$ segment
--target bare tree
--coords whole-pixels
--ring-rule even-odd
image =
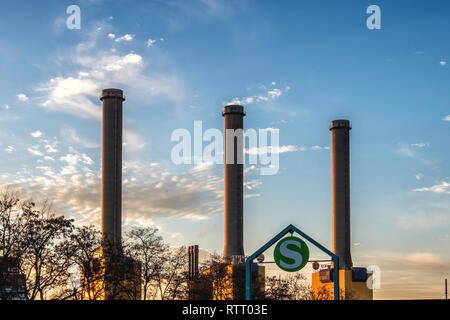
[[[74,226],[72,232],[58,245],[58,249],[62,254],[66,263],[68,270],[72,269],[75,276],[68,274],[67,285],[62,287],[54,298],[65,300],[67,299],[82,300],[95,300],[99,299],[102,293],[98,283],[103,283],[103,266],[99,260],[101,239],[100,232],[93,226],[84,226],[82,227]]]
[[[164,252],[167,251],[167,245],[165,245],[161,236],[157,235],[158,229],[154,228],[134,228],[126,233],[126,238],[124,245],[125,253],[137,261],[141,261],[142,269],[143,300],[155,299],[157,294],[156,286],[155,285],[157,277],[162,271],[164,260]]]
[[[311,286],[308,284],[306,284],[306,276],[300,273],[296,273],[292,275],[282,276],[281,275],[277,276],[266,277],[266,281],[265,298],[271,300],[312,300],[312,295]]]
[[[30,205],[23,208],[22,214],[27,221],[21,243],[26,249],[20,261],[20,269],[26,278],[26,290],[28,299],[32,300],[37,299],[43,300],[47,298],[46,294],[51,293],[51,289],[66,284],[70,263],[65,257],[64,253],[59,245],[72,231],[73,227],[72,220],[67,219],[63,216],[56,216],[52,213],[51,207],[45,202],[40,210],[36,210],[34,203],[30,203]]]
[[[0,268],[0,300],[3,300],[12,298],[10,292],[6,292],[7,273],[4,271],[8,270],[12,260],[19,261],[22,257],[27,249],[23,240],[23,235],[25,234],[29,216],[21,214],[25,211],[30,209],[34,204],[30,201],[21,202],[17,193],[8,188],[0,192]]]
[[[167,252],[163,258],[161,268],[159,268],[155,278],[157,287],[159,292],[159,296],[161,300],[187,299],[187,281],[188,277],[187,272],[187,264],[186,247],[180,247],[180,248]]]

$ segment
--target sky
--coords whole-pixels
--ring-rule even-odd
[[[293,224],[327,247],[331,248],[331,148],[330,120],[349,119],[352,125],[351,138],[351,234],[353,262],[355,266],[377,265],[381,272],[381,288],[374,292],[375,299],[443,298],[445,277],[450,277],[450,111],[450,41],[450,3],[446,1],[287,1],[283,2],[250,0],[128,1],[89,0],[77,1],[18,1],[3,1],[0,13],[0,168],[0,185],[13,187],[36,199],[51,199],[55,211],[73,218],[81,225],[100,224],[101,134],[101,90],[112,86],[124,90],[123,209],[124,226],[157,226],[163,237],[173,246],[198,244],[204,250],[221,253],[223,248],[223,165],[210,163],[175,165],[171,159],[171,132],[181,128],[193,133],[194,121],[202,121],[203,130],[211,128],[223,129],[222,107],[229,102],[241,102],[246,109],[245,128],[279,129],[279,172],[275,175],[261,175],[259,165],[246,165],[245,170],[244,236],[246,254],[251,254],[289,224]],[[368,30],[366,8],[374,4],[381,8],[381,29]],[[71,5],[78,5],[81,13],[81,29],[69,29],[66,22],[70,15],[65,10]]]

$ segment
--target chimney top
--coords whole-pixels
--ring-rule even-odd
[[[226,105],[225,107],[224,105],[224,110],[222,113],[223,117],[224,116],[227,114],[240,114],[244,116],[246,115],[244,111],[244,107],[241,105]]]
[[[103,89],[100,99],[101,100],[109,98],[119,98],[123,100],[125,100],[125,95],[124,97],[123,92],[121,89],[111,88],[106,88],[108,89]]]
[[[331,121],[330,130],[330,131],[334,129],[341,128],[348,128],[350,131],[352,128],[349,120],[339,119],[337,120],[335,120]]]

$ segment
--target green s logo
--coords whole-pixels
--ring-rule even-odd
[[[290,272],[294,272],[299,270],[303,268],[307,263],[309,259],[309,250],[305,242],[301,238],[291,236],[284,238],[278,242],[275,248],[274,252],[274,256],[275,262],[282,270]]]

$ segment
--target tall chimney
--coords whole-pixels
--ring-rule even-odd
[[[332,133],[332,204],[333,226],[333,251],[339,258],[339,263],[340,269],[350,269],[352,265],[350,250],[350,170],[349,147],[349,135],[351,128],[349,120],[335,120],[331,122],[330,130]]]
[[[243,106],[239,105],[226,105],[222,114],[225,121],[225,162],[224,169],[225,171],[224,194],[225,233],[224,260],[230,263],[236,263],[243,260],[244,256],[243,241],[243,141],[243,118],[245,114]]]
[[[122,104],[125,99],[121,89],[104,89],[100,98],[103,104],[102,127],[102,192],[101,196],[102,222],[102,240],[103,254],[107,257],[119,256],[122,254],[121,235],[122,187],[122,124],[123,108]]]

